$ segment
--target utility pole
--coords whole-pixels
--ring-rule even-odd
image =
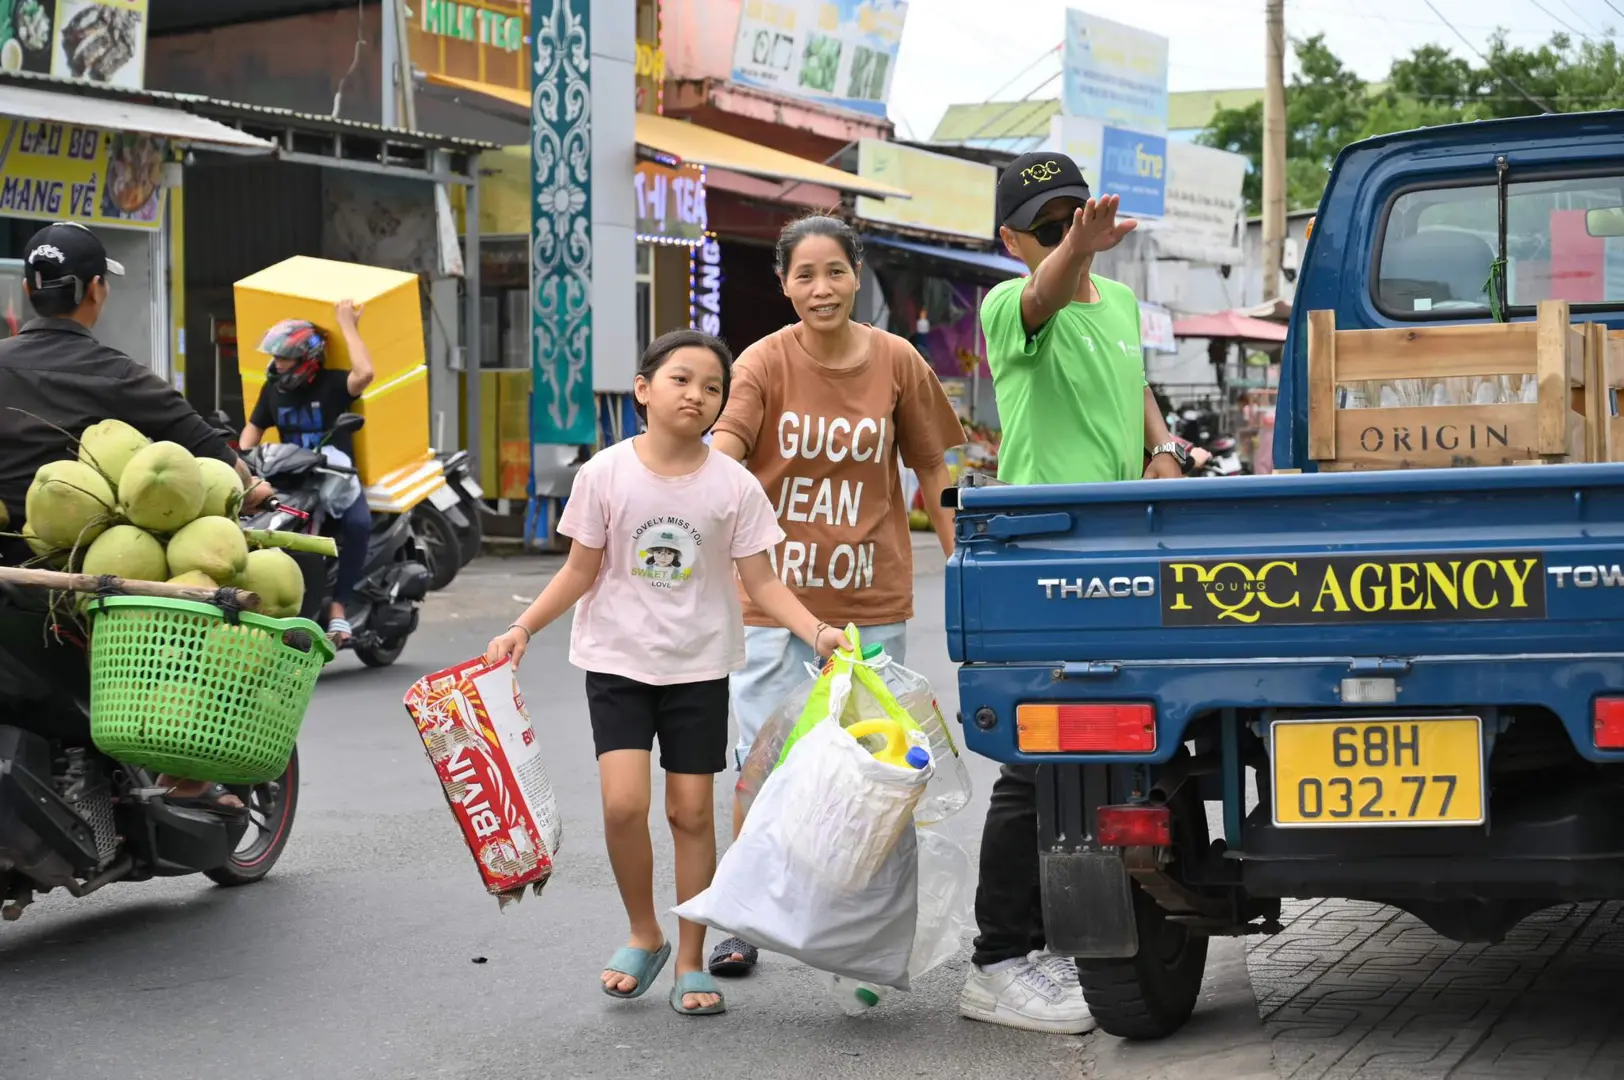
[[[1263,106],[1262,184],[1263,287],[1261,299],[1266,302],[1279,296],[1286,227],[1286,111],[1284,81],[1285,32],[1284,27],[1284,0],[1266,0],[1266,85]]]

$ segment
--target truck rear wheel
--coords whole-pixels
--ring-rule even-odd
[[[1203,981],[1208,948],[1208,937],[1170,920],[1166,912],[1136,883],[1131,887],[1140,950],[1132,959],[1077,959],[1078,971],[1087,1002],[1102,1031],[1126,1040],[1151,1040],[1164,1038],[1178,1031],[1192,1015]],[[1172,807],[1175,848],[1182,859],[1209,846],[1204,806],[1189,787],[1176,796]],[[1182,868],[1175,862],[1172,871],[1179,874]]]

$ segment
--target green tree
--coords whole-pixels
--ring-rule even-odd
[[[1624,107],[1624,57],[1612,40],[1578,42],[1561,33],[1534,49],[1515,48],[1502,32],[1492,38],[1485,52],[1487,63],[1477,64],[1431,44],[1393,61],[1386,84],[1372,88],[1345,68],[1319,35],[1293,43],[1298,69],[1287,87],[1287,199],[1292,209],[1317,206],[1331,165],[1345,144],[1383,134],[1454,122],[1538,114],[1546,110],[1565,112]],[[1246,155],[1254,163],[1244,187],[1250,213],[1257,213],[1261,203],[1262,107],[1257,103],[1241,109],[1218,109],[1199,142]]]

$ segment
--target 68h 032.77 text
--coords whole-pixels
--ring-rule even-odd
[[[1412,819],[1419,817],[1429,784],[1444,789],[1436,817],[1447,818],[1459,779],[1453,774],[1428,775],[1419,773],[1397,776],[1400,785],[1395,806],[1385,806],[1386,784],[1381,776],[1302,778],[1297,785],[1298,812],[1303,819],[1343,818],[1379,819],[1399,818]],[[1371,725],[1360,728],[1349,726],[1334,728],[1332,742],[1333,764],[1340,769],[1366,768],[1386,772],[1392,780],[1391,770],[1406,767],[1421,769],[1419,725]],[[1402,801],[1408,795],[1408,807]]]

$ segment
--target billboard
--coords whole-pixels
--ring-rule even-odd
[[[860,140],[858,175],[910,191],[912,199],[876,199],[859,195],[856,205],[857,215],[865,220],[971,237],[985,241],[994,235],[996,171],[992,166],[873,139]]]
[[[147,0],[4,0],[0,5],[0,70],[21,71],[61,78],[83,79],[129,89],[143,88],[147,32]]]
[[[1112,127],[1104,127],[1101,143],[1102,157],[1097,188],[1104,193],[1119,195],[1121,212],[1134,217],[1159,218],[1165,215],[1166,187],[1167,140],[1161,136]]]
[[[907,9],[906,0],[743,0],[736,37],[731,78],[738,83],[884,117]]]
[[[1158,135],[1166,133],[1168,117],[1168,42],[1167,38],[1068,8],[1063,54],[1063,111],[1066,115],[1096,119],[1110,126]]]

